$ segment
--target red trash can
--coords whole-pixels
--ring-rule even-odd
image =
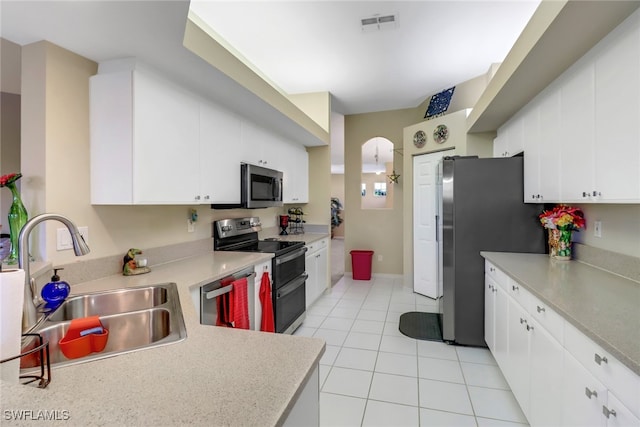
[[[375,251],[365,250],[351,250],[350,253],[352,258],[352,262],[353,280],[371,280],[372,262],[372,258]]]

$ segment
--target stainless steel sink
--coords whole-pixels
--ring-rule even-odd
[[[177,342],[186,338],[186,330],[175,282],[157,285],[80,295],[69,298],[57,309],[48,315],[45,319],[34,331],[49,342],[50,362],[52,367],[71,365]],[[101,352],[91,353],[84,357],[71,359],[66,358],[59,346],[59,341],[65,336],[73,319],[94,315],[98,315],[102,324],[109,332],[106,347]],[[21,367],[24,373],[40,367],[40,361],[36,354],[21,359]],[[35,347],[35,343],[27,342],[23,344],[23,351]]]
[[[96,315],[100,316],[141,310],[156,307],[168,302],[168,292],[165,286],[157,285],[135,288],[129,288],[121,289],[105,292],[87,294],[70,297],[66,300],[49,316],[48,320],[53,321],[62,321]]]

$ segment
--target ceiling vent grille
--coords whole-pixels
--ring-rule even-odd
[[[361,24],[362,32],[368,32],[385,30],[389,30],[397,28],[398,24],[398,13],[394,14],[381,16],[379,15],[375,15],[371,17],[361,18]]]

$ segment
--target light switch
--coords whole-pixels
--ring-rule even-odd
[[[73,249],[73,245],[72,241],[71,236],[67,228],[57,228],[57,239],[56,250],[60,251]],[[78,227],[78,230],[82,236],[86,244],[89,245],[88,225],[82,227]]]

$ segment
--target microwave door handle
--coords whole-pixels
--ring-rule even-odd
[[[275,201],[279,201],[282,200],[282,180],[279,178],[275,178],[274,195],[273,193],[274,199]]]

